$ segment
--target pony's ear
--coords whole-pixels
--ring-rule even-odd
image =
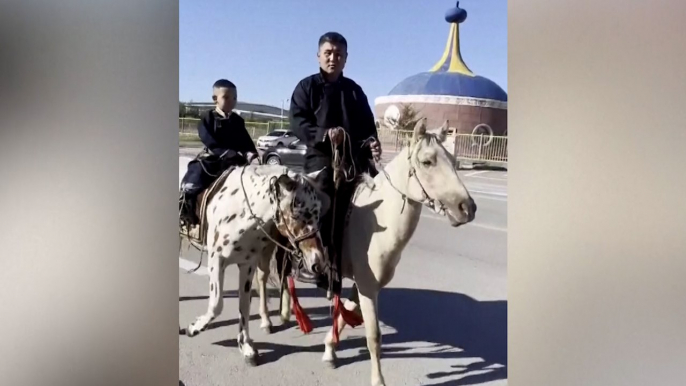
[[[294,192],[297,186],[297,182],[290,177],[286,173],[277,178],[276,183],[276,190],[279,197],[283,197],[283,192]]]
[[[448,120],[446,120],[441,127],[436,129],[432,131],[431,132],[436,135],[439,142],[442,143],[447,139],[449,124]]]
[[[412,142],[415,143],[418,141],[425,135],[426,131],[426,118],[420,118],[415,125],[413,132],[413,137]]]

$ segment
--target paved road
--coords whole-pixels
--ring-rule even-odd
[[[407,247],[393,281],[380,294],[380,317],[383,334],[382,369],[388,385],[507,385],[507,294],[506,290],[507,256],[507,173],[490,171],[460,171],[478,206],[477,218],[474,223],[458,229],[451,228],[445,220],[428,211],[423,214],[417,232]],[[306,336],[292,324],[283,326],[275,313],[272,319],[277,332],[267,336],[260,330],[256,297],[252,304],[251,334],[261,355],[261,365],[254,368],[245,366],[236,347],[237,321],[237,270],[231,266],[227,271],[224,313],[206,331],[194,338],[180,336],[179,350],[180,380],[187,386],[230,385],[369,385],[370,370],[363,327],[344,330],[338,355],[343,365],[334,370],[325,368],[320,361],[323,350],[322,341],[330,323],[325,295],[308,285],[299,284],[299,296],[316,329]],[[198,253],[184,250],[179,261],[180,305],[179,323],[183,327],[206,310],[208,289],[204,268],[193,274],[185,273],[198,262]],[[275,311],[279,299],[273,298],[270,309]]]

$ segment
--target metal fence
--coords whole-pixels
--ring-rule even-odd
[[[444,145],[459,161],[491,164],[495,166],[506,166],[508,158],[507,147],[508,143],[507,137],[497,136],[462,134],[450,135]],[[379,128],[378,135],[383,149],[387,151],[399,151],[411,142],[413,131],[404,131]],[[179,118],[179,136],[181,144],[201,146],[197,133],[197,127],[198,119],[190,118]],[[288,125],[280,122],[246,122],[246,127],[254,141],[274,130],[281,129],[288,129]]]
[[[281,129],[288,129],[288,124],[280,122],[256,122],[246,121],[246,127],[252,138],[255,140],[259,137],[265,135],[274,130]],[[197,136],[197,126],[200,119],[194,118],[179,118],[179,132],[180,134],[188,137]]]
[[[497,166],[507,166],[508,154],[507,148],[508,144],[508,138],[503,136],[472,135],[470,134],[457,134],[454,138],[454,149],[453,153],[456,159],[478,163],[482,162],[487,164],[491,164]]]

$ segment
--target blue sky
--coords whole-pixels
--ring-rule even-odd
[[[386,95],[395,85],[408,76],[430,69],[441,57],[448,37],[449,25],[444,19],[445,11],[455,5],[456,1],[436,0],[351,0],[341,1],[301,0],[180,0],[179,99],[183,101],[211,101],[211,84],[218,78],[227,78],[237,84],[239,101],[281,106],[281,101],[290,97],[297,81],[319,70],[316,55],[318,37],[329,30],[342,33],[348,41],[349,58],[344,73],[362,86],[372,105],[376,97]],[[507,91],[507,0],[462,0],[459,5],[468,12],[467,20],[460,25],[462,58],[474,73],[491,79]]]

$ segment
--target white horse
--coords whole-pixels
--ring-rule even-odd
[[[286,167],[250,165],[236,168],[229,173],[225,173],[208,190],[210,197],[206,207],[199,205],[201,216],[206,213],[207,225],[206,237],[196,228],[189,233],[196,238],[194,244],[201,249],[205,249],[209,255],[209,299],[207,312],[199,317],[186,328],[187,335],[194,336],[205,330],[210,322],[220,315],[223,307],[224,272],[227,266],[237,263],[239,270],[239,322],[238,347],[248,364],[255,365],[258,354],[249,336],[248,325],[251,297],[251,287],[257,264],[271,256],[276,245],[272,240],[280,234],[286,238],[295,249],[288,245],[283,245],[300,256],[311,269],[318,269],[324,254],[318,226],[320,214],[327,210],[329,199],[320,192],[317,173],[303,175],[289,171]],[[180,163],[180,180],[184,176],[186,166]]]
[[[349,223],[354,225],[345,228],[342,261],[343,276],[354,281],[353,294],[345,305],[346,309],[362,315],[366,332],[367,344],[371,357],[371,382],[373,386],[386,385],[380,367],[380,350],[381,336],[378,319],[378,292],[392,280],[403,250],[413,235],[419,222],[422,206],[426,205],[447,217],[453,228],[471,222],[475,217],[476,205],[459,176],[454,158],[443,146],[447,133],[447,122],[438,130],[427,132],[424,120],[420,120],[415,126],[412,140],[373,180],[359,185],[353,198]],[[271,325],[266,308],[266,273],[262,271],[270,264],[261,261],[257,277],[260,288],[260,313],[263,326]],[[332,328],[324,338],[325,351],[321,360],[334,367],[336,362],[334,332]],[[290,316],[290,298],[288,292],[284,290],[281,313],[282,320],[287,321]],[[339,315],[337,336],[346,325],[344,318]]]

